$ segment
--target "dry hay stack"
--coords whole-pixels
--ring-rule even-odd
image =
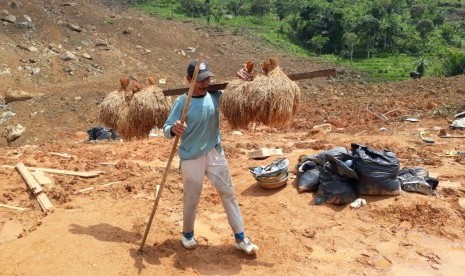
[[[275,58],[271,58],[264,61],[262,69],[262,73],[254,77],[252,81],[236,80],[229,83],[223,94],[221,104],[221,112],[233,129],[241,128],[247,129],[251,122],[260,123],[273,127],[283,127],[287,126],[292,117],[296,112],[299,104],[301,92],[297,84],[289,79],[279,67]]]
[[[128,88],[129,83],[128,79],[121,79],[121,88],[117,91],[113,91],[107,95],[100,105],[99,120],[107,126],[112,128],[125,139],[138,139],[148,137],[151,129],[155,127],[161,128],[167,118],[172,105],[169,98],[164,97],[162,90],[154,85],[154,81],[150,78],[148,87],[142,88],[139,83],[135,82]]]

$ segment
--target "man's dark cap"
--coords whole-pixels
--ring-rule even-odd
[[[201,81],[207,78],[207,77],[211,77],[215,75],[211,72],[208,64],[207,61],[202,61],[199,66],[199,71],[197,77],[197,81]],[[193,76],[196,64],[198,64],[197,63],[196,59],[195,61],[191,61],[187,68],[187,74],[191,77]]]

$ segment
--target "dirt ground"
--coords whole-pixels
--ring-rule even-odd
[[[454,114],[464,110],[465,76],[404,81],[395,83],[368,84],[361,75],[339,67],[337,78],[322,78],[298,81],[303,97],[298,113],[286,129],[274,129],[263,126],[237,133],[222,121],[223,144],[227,155],[246,227],[246,234],[261,248],[256,256],[247,256],[233,248],[233,238],[219,197],[210,183],[205,181],[195,229],[199,248],[186,251],[179,242],[182,223],[182,184],[177,168],[180,160],[175,156],[143,253],[138,250],[154,201],[155,185],[160,184],[173,144],[158,131],[153,137],[138,141],[110,142],[84,142],[87,138],[86,130],[97,125],[98,103],[110,92],[118,88],[119,77],[132,75],[142,79],[150,75],[167,82],[157,84],[164,89],[184,86],[185,65],[200,52],[205,53],[218,82],[227,81],[249,59],[259,62],[268,56],[277,56],[285,73],[295,73],[333,67],[316,59],[304,59],[284,53],[244,30],[228,30],[154,18],[108,1],[77,0],[72,2],[47,0],[41,1],[0,1],[0,9],[16,15],[28,14],[35,26],[21,29],[7,20],[0,23],[0,96],[12,90],[23,90],[33,95],[33,99],[0,105],[0,115],[9,110],[16,115],[1,121],[0,127],[19,124],[27,127],[22,136],[9,144],[2,137],[0,161],[0,204],[26,208],[22,211],[0,207],[0,269],[2,275],[233,275],[465,275],[465,187],[463,168],[465,156],[447,156],[448,151],[465,151],[462,138],[439,138],[440,128],[457,137],[465,135],[464,131],[448,129]],[[362,196],[368,204],[356,210],[346,205],[314,205],[315,193],[299,193],[294,176],[281,189],[267,190],[259,186],[248,171],[249,167],[269,164],[276,156],[261,160],[248,159],[248,153],[261,147],[281,148],[293,169],[299,157],[339,146],[350,148],[351,143],[363,144],[376,149],[388,149],[396,154],[402,167],[425,167],[439,182],[437,197],[405,192],[398,196]],[[102,171],[97,177],[85,178],[71,175],[47,173],[54,183],[43,187],[55,210],[46,216],[15,167],[20,161],[28,166],[76,171]],[[64,61],[61,56],[65,50],[73,52],[79,60]],[[420,139],[419,132],[426,130],[435,143],[425,143]],[[331,131],[316,130],[314,126],[330,123]],[[73,31],[68,24],[82,27],[80,32]],[[39,73],[28,72],[33,67],[41,68]],[[419,122],[407,122],[406,118],[418,118]],[[89,54],[93,59],[82,58],[83,53]],[[38,51],[25,50],[33,45]]]

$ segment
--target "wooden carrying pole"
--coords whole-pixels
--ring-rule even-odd
[[[176,134],[174,141],[169,159],[160,185],[157,185],[157,189],[155,193],[155,200],[154,204],[142,241],[140,246],[139,251],[142,251],[146,241],[155,213],[161,197],[161,193],[162,193],[173,158],[176,151],[179,138]],[[185,120],[196,81],[199,70],[200,64],[203,57],[201,53],[197,61],[192,78],[189,89],[186,101],[183,108],[181,120],[182,125],[185,121]]]
[[[321,77],[327,77],[331,76],[335,77],[337,73],[335,68],[330,69],[326,69],[309,72],[291,74],[287,75],[291,81],[295,81],[305,79],[309,79]],[[183,94],[188,88],[183,87],[181,88],[168,89],[162,91],[165,96],[173,96]],[[209,84],[208,91],[222,90],[226,88],[228,84],[227,82],[223,82],[225,83]]]

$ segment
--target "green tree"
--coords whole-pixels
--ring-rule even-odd
[[[263,18],[266,14],[270,12],[271,8],[271,0],[252,0],[251,5],[251,10],[252,14],[260,18]]]
[[[297,13],[304,5],[304,0],[276,0],[275,5],[277,15],[279,20],[282,21],[289,15]]]
[[[397,44],[402,41],[402,37],[405,35],[404,31],[404,27],[403,20],[402,16],[398,14],[391,14],[384,17],[380,22],[380,47],[387,51],[393,52],[399,49],[401,47]]]
[[[380,32],[377,38],[375,47],[383,51],[392,52],[399,48],[397,44],[401,41],[401,37],[403,36],[404,22],[408,17],[407,3],[406,0],[374,0],[369,11],[370,14],[380,22]]]
[[[455,37],[459,28],[458,24],[450,22],[447,23],[441,26],[441,36],[448,44],[452,44]]]
[[[450,51],[447,56],[444,62],[443,63],[443,69],[446,76],[454,76],[458,75],[465,74],[465,53],[456,51]]]
[[[207,24],[210,25],[210,19],[212,14],[211,14],[212,12],[210,2],[210,0],[205,0],[204,10],[207,21]]]
[[[225,13],[224,7],[221,4],[217,3],[217,4],[213,6],[212,11],[211,10],[213,17],[214,15],[215,22],[220,22],[221,17],[222,18]]]
[[[321,55],[321,52],[322,50],[328,42],[329,40],[329,38],[321,35],[317,35],[313,37],[306,43],[309,43],[313,49],[318,51],[319,55]]]
[[[275,2],[275,6],[279,21],[281,22],[280,25],[280,32],[283,33],[284,31],[284,19],[288,16],[289,12],[288,5],[286,4],[290,2],[286,1],[278,0]]]
[[[198,17],[202,16],[205,12],[205,5],[202,1],[198,0],[180,0],[181,7],[182,7],[189,16],[194,17]]]
[[[419,4],[411,6],[410,11],[411,17],[413,20],[415,22],[419,20],[424,16],[427,11],[427,6],[424,4]]]
[[[245,0],[234,0],[233,1],[229,1],[226,5],[226,7],[228,12],[233,14],[235,18],[236,17],[237,17],[241,9],[243,8]]]
[[[353,61],[353,55],[356,43],[358,38],[356,34],[351,32],[348,32],[344,34],[344,44],[348,47],[350,58],[350,63],[354,62]]]
[[[433,22],[429,19],[422,19],[417,23],[416,28],[416,29],[419,33],[421,40],[422,38],[423,43],[423,47],[427,46],[426,45],[428,36],[434,29],[435,28]]]
[[[336,54],[344,47],[344,39],[343,37],[345,32],[344,27],[344,14],[340,12],[331,11],[330,14],[326,13],[327,24],[326,26],[328,34],[329,41],[328,45],[331,47],[327,49]]]
[[[371,15],[367,15],[359,20],[354,28],[354,31],[365,45],[365,49],[367,54],[367,58],[370,58],[370,53],[374,50],[375,42],[380,30],[380,21]]]
[[[308,5],[300,11],[298,19],[292,21],[291,27],[295,30],[298,38],[302,41],[306,41],[310,39],[315,35],[321,34],[323,27],[323,22],[321,14],[321,7],[314,5]]]
[[[290,22],[291,29],[295,32],[297,38],[301,41],[305,42],[310,41],[315,36],[321,35],[329,38],[328,43],[325,43],[325,51],[337,53],[342,47],[343,25],[343,15],[340,11],[335,13],[328,5],[307,5],[301,9],[297,18],[292,19]],[[311,45],[309,42],[307,45]]]

